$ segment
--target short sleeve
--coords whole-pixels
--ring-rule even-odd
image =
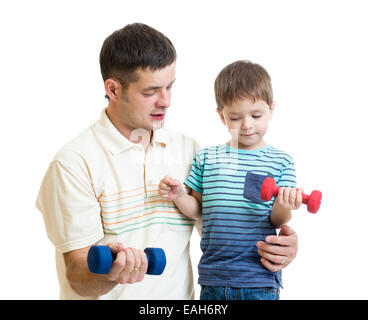
[[[278,182],[277,180],[277,185],[281,187],[287,187],[296,188],[297,186],[295,168],[294,163],[291,157],[287,157],[289,158],[286,160],[282,170]]]
[[[58,161],[54,161],[50,165],[42,182],[36,204],[37,207],[42,213],[48,237],[55,246],[58,252],[62,253],[86,247],[97,242],[104,236],[100,213],[100,205],[94,193],[92,185],[90,181],[67,166],[62,164]]]
[[[184,183],[186,185],[192,189],[202,194],[203,192],[202,182],[203,176],[203,172],[204,162],[203,151],[202,153],[201,151],[196,153],[193,160],[191,170],[188,177]]]

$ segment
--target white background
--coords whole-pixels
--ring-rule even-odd
[[[229,135],[217,116],[212,83],[218,72],[226,65],[238,59],[248,59],[263,65],[272,77],[276,107],[266,141],[292,155],[296,165],[298,184],[309,194],[314,188],[323,191],[323,205],[316,215],[309,214],[304,206],[296,212],[290,224],[299,234],[299,249],[297,259],[284,270],[284,288],[281,299],[368,299],[366,234],[368,218],[366,135],[367,127],[367,83],[368,65],[366,1],[105,1],[3,1],[0,5],[0,55],[1,125],[0,189],[1,203],[0,238],[0,299],[58,299],[58,284],[55,269],[53,247],[47,238],[42,218],[34,205],[41,181],[49,163],[61,146],[98,119],[102,108],[106,106],[102,81],[99,70],[98,57],[103,40],[115,30],[133,22],[142,22],[157,28],[171,39],[177,50],[177,79],[166,125],[195,137],[203,146],[224,143]],[[192,247],[194,271],[200,254],[198,237],[195,232]],[[196,299],[200,292],[196,285]]]

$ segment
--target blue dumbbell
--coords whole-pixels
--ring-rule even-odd
[[[96,245],[91,247],[88,253],[87,261],[89,269],[92,273],[101,274],[106,274],[110,271],[112,264],[116,257],[116,254],[113,254],[108,246],[102,246]],[[165,268],[166,264],[166,257],[163,249],[159,248],[147,248],[143,251],[146,253],[148,264],[147,274],[154,275],[158,275],[162,274]]]

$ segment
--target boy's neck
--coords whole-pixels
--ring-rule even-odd
[[[266,146],[267,145],[265,141],[263,139],[258,142],[252,145],[244,145],[240,143],[238,142],[240,141],[235,141],[231,140],[226,143],[227,145],[232,147],[232,148],[244,150],[255,150],[260,149]]]

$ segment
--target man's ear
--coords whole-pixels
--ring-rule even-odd
[[[221,120],[224,125],[226,125],[226,123],[222,110],[221,110],[217,108],[217,110],[216,110],[219,115]]]
[[[119,90],[121,87],[120,83],[116,80],[112,78],[106,79],[104,83],[106,95],[109,97],[110,101],[118,101],[119,99],[118,94],[119,96]]]

